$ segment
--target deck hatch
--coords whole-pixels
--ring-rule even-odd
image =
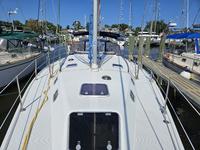
[[[83,115],[79,115],[79,113],[74,113],[70,114],[69,138],[69,150],[76,149],[76,147],[81,147],[81,149],[90,150],[96,149],[97,150],[105,150],[110,146],[114,150],[120,149],[119,148],[119,117],[117,113],[94,113],[90,112],[92,113],[83,113]]]
[[[108,88],[106,84],[82,84],[80,94],[83,95],[93,95],[104,96],[109,95],[109,93]]]

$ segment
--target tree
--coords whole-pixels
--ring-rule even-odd
[[[68,25],[67,24],[66,29],[70,29],[70,25]]]
[[[13,22],[15,27],[23,27],[25,25],[22,23],[18,20],[14,20]]]
[[[74,21],[72,25],[75,30],[78,30],[82,28],[80,21]]]
[[[103,26],[106,28],[110,28],[110,26],[106,24]]]
[[[119,24],[119,30],[123,32],[130,27],[126,24]]]
[[[47,30],[53,32],[51,33],[56,33],[56,29],[57,29],[56,25],[55,25],[52,23],[47,21],[46,23],[47,25]]]
[[[162,20],[158,21],[155,22],[155,21],[152,22],[152,21],[147,22],[146,27],[145,25],[145,30],[150,31],[151,25],[153,23],[153,29],[152,27],[153,31],[156,31],[156,35],[157,34],[161,34],[159,33],[168,31],[168,25]],[[156,30],[154,28],[155,23],[156,23]]]
[[[115,24],[111,25],[111,28],[118,28],[120,26],[118,24]]]
[[[33,31],[37,32],[37,33],[41,32],[41,28],[39,26],[38,20],[28,19],[30,20],[26,20],[25,25],[25,26],[29,28]]]
[[[141,33],[141,27],[136,27],[135,30],[135,35],[137,36],[140,31]]]
[[[124,32],[129,26],[126,24],[114,24],[110,27],[113,28],[118,28],[120,30],[118,31]]]

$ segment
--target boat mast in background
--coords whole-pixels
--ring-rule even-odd
[[[58,0],[58,10],[57,19],[57,23],[56,34],[60,33],[59,32],[60,18],[60,0]]]
[[[41,28],[42,32],[42,34],[43,36],[45,32],[46,33],[47,26],[46,15],[46,3],[47,5],[46,0],[39,0],[38,9],[38,19],[37,17],[38,21],[38,28]]]
[[[132,26],[132,1],[130,0],[129,3],[129,28],[133,27]]]
[[[15,8],[15,10],[12,10],[8,11],[9,19],[12,23],[12,30],[14,30],[15,29],[14,24],[14,19],[11,19],[12,14],[13,15],[16,15],[18,10],[18,8]]]
[[[187,26],[187,32],[189,28],[189,0],[186,0],[187,13],[186,14],[187,21],[186,26],[187,24],[186,28]]]

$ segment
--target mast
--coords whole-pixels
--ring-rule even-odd
[[[120,9],[119,20],[119,24],[122,24],[123,20],[123,0],[120,0]]]
[[[186,0],[187,13],[186,14],[187,21],[186,26],[187,24],[187,31],[189,28],[189,0]]]
[[[98,24],[98,0],[93,0],[93,43],[92,41],[93,46],[92,44],[93,50],[93,56],[92,67],[93,69],[97,69],[98,68],[97,59],[97,30],[98,26],[97,28]]]
[[[59,32],[59,28],[60,20],[60,0],[58,0],[58,12],[57,16],[58,14],[57,19],[57,23],[56,34],[60,33]]]
[[[129,7],[129,28],[131,28],[132,24],[132,4],[131,0],[130,0],[129,4],[130,2]]]

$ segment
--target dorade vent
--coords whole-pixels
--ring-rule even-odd
[[[53,102],[55,102],[58,96],[58,89],[57,89],[54,94],[53,97]]]
[[[78,114],[79,113],[75,112],[70,114],[69,135],[69,145],[68,149],[73,150],[78,150],[76,149],[85,150],[118,150],[119,148],[119,117],[117,113],[98,113],[94,112],[88,113],[83,113],[82,115],[78,115]]]
[[[69,58],[68,61],[74,61],[74,59],[73,58]]]
[[[78,65],[75,63],[71,63],[73,64],[68,64],[67,67],[76,67]]]
[[[83,95],[92,95],[96,96],[94,95],[101,96],[105,96],[109,95],[109,93],[108,88],[106,84],[83,84],[81,87],[81,89],[80,94]]]
[[[111,65],[114,67],[118,67],[122,68],[124,67],[120,64],[115,64]]]
[[[106,80],[111,80],[111,77],[107,75],[105,75],[101,77],[103,78],[101,79]]]
[[[135,102],[135,97],[131,89],[130,92],[130,96],[133,102]]]

